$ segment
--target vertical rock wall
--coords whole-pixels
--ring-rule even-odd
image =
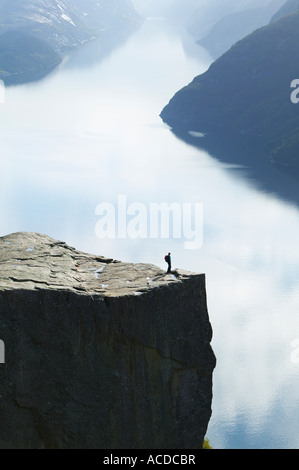
[[[206,303],[205,276],[176,272],[176,276],[165,276],[158,268],[148,265],[132,265],[103,261],[108,279],[121,283],[121,276],[113,278],[113,271],[126,273],[132,284],[138,266],[139,292],[117,292],[116,287],[104,294],[94,290],[81,292],[71,286],[71,281],[60,287],[44,286],[31,278],[34,269],[36,281],[41,252],[36,245],[33,265],[25,268],[27,259],[23,258],[22,273],[9,274],[9,268],[21,254],[4,245],[0,245],[0,328],[0,338],[4,341],[6,349],[5,364],[0,366],[0,448],[39,448],[170,449],[181,448],[196,449],[201,447],[211,414],[212,388],[212,373],[215,366],[215,358],[210,345],[212,334]],[[60,256],[79,262],[80,253],[52,240],[55,257],[42,251],[47,265]],[[150,285],[145,282],[142,291],[140,273],[147,281],[150,275],[153,280]],[[81,254],[86,262],[100,260],[89,255]],[[7,249],[13,252],[7,257]],[[19,248],[14,238],[15,248]],[[163,281],[155,281],[159,276]]]

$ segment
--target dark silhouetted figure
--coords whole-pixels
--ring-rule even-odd
[[[168,268],[167,273],[170,273],[171,271],[171,253],[167,253],[169,254],[165,256],[165,260],[168,264]]]

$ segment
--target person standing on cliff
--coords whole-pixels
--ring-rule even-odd
[[[171,272],[171,253],[167,253],[169,254],[165,256],[165,260],[168,264],[168,268],[167,273]]]

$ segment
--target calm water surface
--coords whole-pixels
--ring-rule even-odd
[[[174,266],[193,271],[206,273],[209,312],[214,334],[212,346],[217,357],[217,367],[214,374],[213,414],[207,434],[214,448],[299,448],[298,411],[299,364],[294,359],[293,341],[299,338],[298,312],[299,308],[299,213],[297,204],[263,188],[248,176],[246,168],[222,163],[213,155],[182,142],[161,121],[158,115],[176,91],[208,68],[212,60],[206,51],[194,45],[187,37],[183,39],[160,19],[150,19],[122,45],[105,51],[99,40],[74,53],[56,72],[40,82],[6,90],[6,103],[0,106],[0,147],[1,235],[17,231],[37,231],[65,241],[78,249],[131,262],[150,262],[165,268],[163,259],[166,252],[172,251]],[[125,195],[129,204],[137,201],[147,207],[153,202],[203,203],[203,246],[196,250],[185,250],[184,239],[98,239],[95,230],[97,220],[96,207],[104,201],[117,205],[118,195]],[[229,161],[229,155],[222,156]]]

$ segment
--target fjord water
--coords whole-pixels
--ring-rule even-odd
[[[299,212],[297,204],[257,183],[244,166],[222,163],[211,153],[194,147],[178,139],[159,118],[159,113],[176,91],[207,69],[212,60],[206,51],[174,30],[161,19],[148,19],[141,28],[120,44],[104,49],[101,41],[95,41],[69,56],[59,69],[42,81],[7,89],[5,104],[0,104],[1,194],[1,236],[16,231],[37,231],[65,241],[78,249],[127,261],[152,263],[165,268],[164,255],[171,250],[174,267],[206,273],[209,314],[214,333],[212,345],[217,358],[214,380],[213,414],[207,432],[211,445],[216,448],[295,448],[299,447],[298,408],[299,363],[296,347],[299,336],[298,312],[299,306]],[[153,203],[201,203],[203,208],[203,245],[195,250],[186,249],[184,238],[134,239],[130,238],[98,239],[96,225],[100,217],[96,212],[100,203],[111,203],[117,211],[119,196],[126,197],[127,204],[138,203],[147,208]],[[283,180],[288,187],[288,176],[277,170],[274,177]],[[230,161],[230,155],[223,155],[223,161]]]

